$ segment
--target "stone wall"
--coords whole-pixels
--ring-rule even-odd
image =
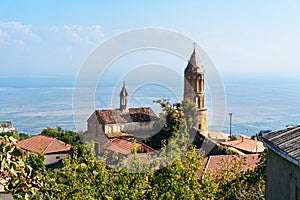
[[[208,129],[207,114],[207,109],[205,108],[201,109],[198,112],[198,123],[199,123],[198,125],[200,133],[207,137],[208,137]]]
[[[108,142],[108,138],[105,135],[103,129],[103,125],[98,123],[97,117],[95,111],[90,117],[87,122],[87,130],[84,136],[84,142],[94,142],[95,146],[95,151],[96,155],[97,155],[103,151],[103,145]]]

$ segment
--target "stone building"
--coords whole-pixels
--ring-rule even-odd
[[[85,141],[93,141],[95,146],[95,151],[97,155],[103,152],[105,146],[109,143],[115,138],[127,139],[129,142],[131,138],[148,138],[151,133],[154,124],[157,117],[156,115],[150,107],[146,107],[128,108],[128,94],[126,88],[124,84],[120,93],[120,107],[116,109],[103,109],[95,110],[92,114],[87,121],[88,126],[85,135]]]
[[[204,104],[205,101],[204,96],[204,70],[197,55],[195,48],[188,62],[188,64],[184,72],[184,99],[189,99],[193,101],[196,105],[198,110],[198,115],[197,126],[201,134],[208,137],[207,109]]]
[[[267,172],[266,195],[266,200],[299,200],[300,198],[300,136],[300,125],[294,127],[290,127],[282,130],[272,132],[258,139],[262,140],[266,144],[267,148]]]

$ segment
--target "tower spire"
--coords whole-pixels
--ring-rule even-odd
[[[125,86],[125,80],[123,83],[123,86],[120,93],[120,110],[124,110],[128,108],[128,93]]]

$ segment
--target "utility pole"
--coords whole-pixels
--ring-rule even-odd
[[[232,113],[228,113],[230,117],[230,141],[232,138]]]

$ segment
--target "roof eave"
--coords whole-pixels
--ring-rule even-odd
[[[294,164],[298,166],[300,166],[300,161],[291,156],[286,152],[281,149],[276,145],[271,142],[267,139],[263,137],[258,137],[258,139],[264,143],[269,148],[274,151],[274,152],[288,161],[293,163]]]

